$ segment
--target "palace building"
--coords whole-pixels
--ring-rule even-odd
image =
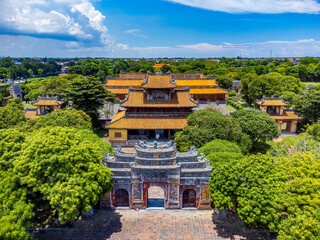
[[[190,151],[185,153],[177,153],[175,144],[171,141],[162,145],[156,142],[150,144],[140,141],[135,147],[135,153],[125,153],[119,146],[114,153],[114,157],[109,154],[103,162],[112,171],[113,187],[112,191],[106,194],[104,198],[101,202],[101,207],[124,207],[137,208],[160,207],[168,209],[190,208],[191,207],[199,209],[210,209],[210,198],[209,181],[211,174],[212,168],[209,163],[202,154],[199,158],[196,149],[192,147]]]
[[[41,97],[39,96],[37,100],[31,104],[38,107],[35,109],[31,109],[27,108],[25,111],[24,116],[25,114],[26,119],[31,119],[39,117],[43,115],[45,115],[52,112],[57,110],[62,108],[61,107],[64,103],[64,101],[62,100],[58,100],[58,98],[57,96],[53,97]]]
[[[225,101],[225,95],[229,92],[219,87],[215,80],[215,77],[208,78],[204,78],[203,74],[199,73],[198,74],[176,73],[170,73],[169,75],[171,80],[174,80],[178,87],[182,88],[186,87],[190,88],[190,94],[193,95],[194,100],[205,101]],[[106,84],[106,88],[110,91],[114,93],[120,100],[124,100],[127,94],[130,87],[139,87],[147,78],[148,74],[132,73],[120,73],[119,78],[113,78],[109,76]]]
[[[256,103],[261,106],[260,107],[260,111],[261,110],[269,114],[276,122],[278,126],[280,132],[284,131],[287,132],[295,133],[297,129],[297,125],[298,121],[303,118],[297,115],[294,110],[288,109],[283,109],[289,105],[288,102],[285,102],[282,97],[272,97],[268,98],[264,96],[261,100],[257,100]]]
[[[113,146],[123,146],[127,144],[127,140],[144,140],[157,139],[168,140],[173,139],[175,133],[184,128],[187,124],[187,116],[192,113],[192,109],[198,105],[191,96],[188,88],[178,87],[176,82],[172,78],[170,74],[160,75],[148,74],[145,80],[137,87],[129,87],[127,98],[120,103],[120,106],[126,110],[119,111],[106,127],[109,131],[109,140]]]

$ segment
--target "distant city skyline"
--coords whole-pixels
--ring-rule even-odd
[[[12,0],[0,2],[1,13],[0,18],[0,56],[25,57],[126,57],[130,58],[183,57],[253,57],[269,57],[272,50],[272,57],[289,57],[320,56],[320,1],[312,0],[250,0],[246,1],[234,0],[219,1],[215,0],[142,0],[134,1],[124,0],[120,1],[78,0]]]

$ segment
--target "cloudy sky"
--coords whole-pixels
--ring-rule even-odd
[[[269,57],[271,50],[274,57],[303,56],[320,56],[320,1],[313,0],[163,0],[16,0],[0,0],[0,56],[27,57],[138,57],[234,57],[238,56],[249,57]]]

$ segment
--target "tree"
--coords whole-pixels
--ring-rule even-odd
[[[34,73],[32,69],[28,69],[28,74],[31,78],[32,77]]]
[[[71,81],[69,85],[65,90],[65,95],[68,100],[72,101],[72,105],[75,109],[84,111],[88,114],[94,115],[98,109],[99,109],[104,105],[104,101],[109,101],[113,102],[114,98],[114,94],[109,91],[107,91],[104,85],[93,77],[86,77],[78,76]]]
[[[31,130],[38,129],[49,126],[53,127],[57,126],[64,127],[70,127],[78,129],[87,129],[91,130],[92,128],[91,120],[89,116],[85,113],[83,111],[79,111],[74,109],[70,110],[60,110],[54,111],[49,114],[39,117],[40,118],[31,119],[24,124],[23,128]]]
[[[37,72],[38,72],[38,74],[42,75],[44,72],[45,71],[41,68],[39,68]]]
[[[233,79],[229,77],[225,76],[218,76],[216,79],[219,85],[219,87],[227,89],[231,88],[233,83]]]
[[[220,139],[238,143],[244,153],[251,149],[251,141],[248,135],[242,132],[240,125],[230,117],[226,115],[223,115],[220,111],[214,110],[200,110],[188,116],[188,125],[181,131],[175,134],[175,140],[178,147],[180,151],[187,151],[192,145],[198,148],[203,146],[206,143],[211,141],[215,139]]]
[[[128,71],[130,67],[128,63],[126,61],[122,60],[121,60],[115,64],[112,70],[113,74],[119,74],[121,70],[124,71]]]
[[[13,127],[19,123],[27,121],[26,120],[24,114],[24,108],[20,98],[16,98],[14,99],[10,99],[8,105],[4,107],[0,107],[0,129]]]
[[[306,131],[307,134],[311,136],[316,140],[320,142],[320,120],[318,120],[318,122],[313,124],[309,126],[308,127]]]
[[[224,140],[216,139],[212,141],[205,144],[205,145],[198,149],[199,154],[200,153],[204,153],[207,159],[211,161],[211,164],[215,163],[213,162],[218,162],[229,161],[232,159],[241,159],[243,156],[241,149],[236,143],[231,142]]]
[[[65,88],[66,90],[69,86],[69,84],[72,80],[73,79],[79,75],[66,75],[68,76],[64,76],[52,77],[46,78],[46,80],[42,87],[40,88],[41,96],[47,96],[47,95],[51,97],[57,96],[61,98],[64,98],[65,96]]]
[[[320,86],[315,86],[310,88],[309,89],[302,97],[301,97],[297,100],[296,105],[296,111],[300,114],[302,114],[304,118],[304,122],[309,123],[315,123],[320,117]]]
[[[163,73],[167,73],[168,71],[172,71],[172,69],[170,65],[164,64],[160,69],[161,72]]]
[[[99,70],[97,74],[97,76],[98,80],[102,83],[105,83],[106,79],[106,75],[104,71],[100,70]]]
[[[232,115],[235,121],[239,123],[241,127],[243,132],[250,136],[254,148],[255,147],[259,147],[259,145],[264,144],[267,140],[271,140],[280,136],[280,131],[279,133],[278,127],[274,119],[270,117],[267,113],[261,111],[249,109],[242,109],[244,110],[235,111]]]

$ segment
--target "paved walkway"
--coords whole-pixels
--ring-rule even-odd
[[[155,240],[186,240],[190,239],[197,240],[215,240],[230,239],[239,240],[241,239],[264,240],[275,239],[268,236],[269,234],[265,232],[248,232],[248,230],[244,230],[242,225],[232,216],[224,221],[217,221],[215,215],[214,211],[208,210],[203,211],[191,210],[142,210],[138,211],[130,210],[119,210],[113,211],[109,210],[99,210],[94,220],[90,218],[77,221],[68,231],[51,231],[35,234],[36,238],[43,240],[87,240],[91,239],[102,240],[108,239],[115,240],[144,240],[148,239]]]

